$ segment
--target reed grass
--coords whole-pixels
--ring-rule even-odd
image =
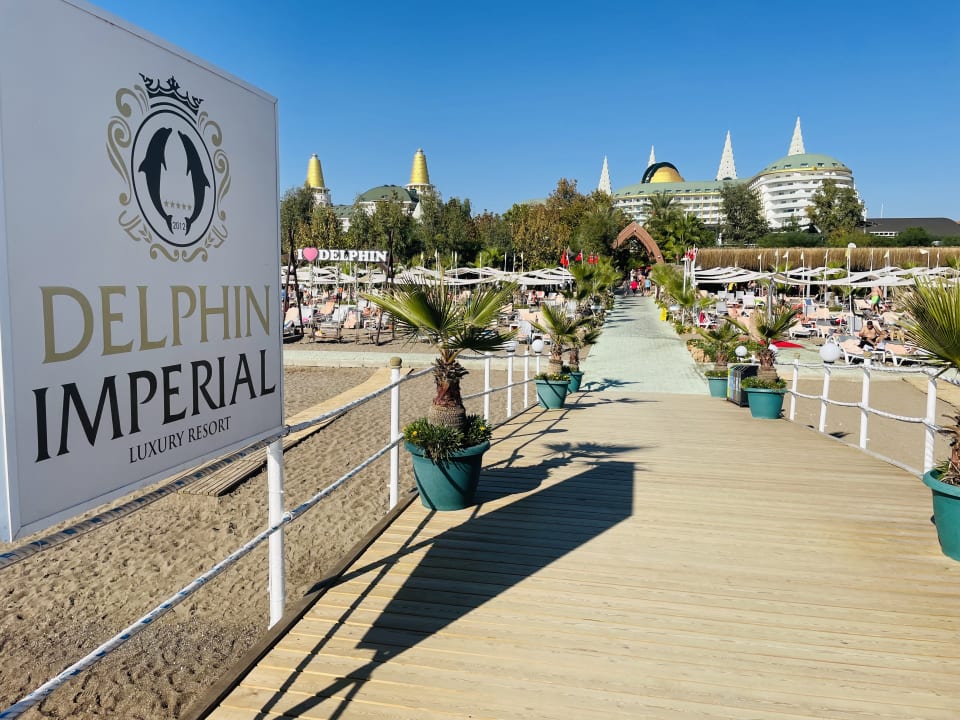
[[[779,269],[801,267],[813,268],[821,266],[847,268],[847,248],[837,247],[791,248],[745,248],[717,247],[713,248],[699,248],[697,252],[697,265],[704,269],[718,267],[739,267],[751,270],[771,271],[776,265]],[[960,266],[960,247],[900,248],[869,247],[850,249],[850,267],[853,272],[882,268],[888,265],[903,268],[926,266]],[[921,250],[928,251],[929,255],[922,254]]]

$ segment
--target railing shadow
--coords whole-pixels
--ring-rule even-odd
[[[636,463],[616,459],[621,454],[638,448],[589,443],[582,445],[556,444],[554,457],[526,469],[527,481],[543,482],[551,474],[582,465],[585,469],[484,514],[481,504],[467,522],[429,537],[429,514],[395,554],[344,575],[341,583],[369,577],[368,583],[337,621],[303,659],[261,711],[291,717],[312,716],[319,710],[328,718],[340,718],[380,666],[388,662],[632,516]],[[321,653],[380,584],[406,557],[423,551],[423,555],[355,648],[372,651],[372,656],[333,681],[306,673],[312,657]],[[497,477],[483,476],[481,503],[511,494],[509,476],[503,473]]]

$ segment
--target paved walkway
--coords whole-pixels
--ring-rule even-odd
[[[595,391],[614,389],[620,394],[648,393],[653,392],[691,394],[704,394],[707,390],[707,383],[697,370],[693,359],[671,325],[659,320],[659,310],[652,297],[618,297],[614,309],[609,313],[603,329],[602,341],[592,348],[582,365],[586,377],[590,382],[589,389]]]
[[[751,419],[747,409],[699,394],[628,394],[656,380],[678,340],[642,328],[654,305],[643,300],[617,310],[593,360],[598,373],[617,364],[607,345],[631,347],[631,329],[646,333],[643,346],[662,347],[649,362],[622,362],[624,377],[574,395],[563,410],[529,409],[497,429],[494,444],[486,454],[478,505],[460,512],[432,513],[416,502],[397,514],[341,577],[329,577],[290,611],[248,659],[184,716],[184,720],[279,720],[285,718],[353,720],[449,720],[460,718],[547,720],[688,720],[956,720],[960,703],[959,565],[940,554],[930,516],[930,491],[906,472],[791,423]]]

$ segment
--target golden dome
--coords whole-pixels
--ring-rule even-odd
[[[430,183],[425,155],[422,149],[418,149],[414,156],[409,185],[430,185]]]
[[[668,165],[663,165],[657,169],[648,182],[653,183],[684,182],[683,178],[676,169]]]
[[[311,188],[324,188],[325,186],[320,162],[317,155],[313,154],[308,163],[307,180],[307,186]]]

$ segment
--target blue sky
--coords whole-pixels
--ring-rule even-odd
[[[830,155],[850,166],[870,216],[960,217],[960,3],[950,0],[915,2],[809,0],[802,3],[739,2],[633,3],[487,2],[346,3],[234,0],[103,0],[95,4],[278,97],[281,191],[303,183],[310,154],[318,153],[334,203],[351,204],[357,194],[379,184],[406,184],[417,147],[426,153],[431,179],[445,198],[470,198],[474,211],[505,212],[513,203],[548,195],[561,177],[577,180],[580,191],[595,190],[606,155],[614,189],[640,181],[653,144],[658,161],[671,161],[687,180],[715,178],[726,132],[731,132],[738,176],[747,178],[787,153],[795,120],[800,116],[807,151]]]

